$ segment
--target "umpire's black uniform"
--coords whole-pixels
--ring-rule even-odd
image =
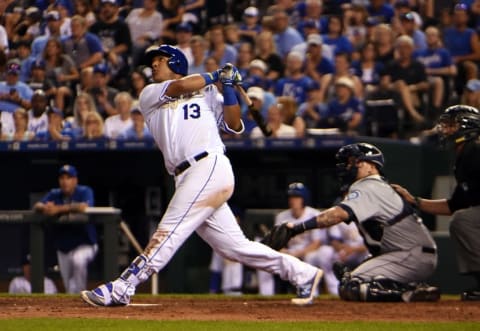
[[[455,176],[457,183],[454,193],[447,202],[450,209],[453,214],[450,226],[450,234],[456,248],[458,264],[460,273],[465,274],[469,274],[475,277],[480,287],[480,179],[480,141],[477,139],[468,141],[462,146],[458,146],[455,168]]]

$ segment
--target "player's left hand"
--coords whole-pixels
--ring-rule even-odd
[[[222,84],[228,86],[241,85],[242,83],[242,77],[240,73],[236,67],[232,64],[230,63],[226,63],[221,69],[219,79]]]

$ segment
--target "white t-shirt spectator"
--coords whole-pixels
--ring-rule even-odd
[[[115,139],[119,137],[121,135],[133,125],[131,118],[129,118],[126,120],[122,120],[119,115],[112,115],[105,120],[104,128],[105,136],[108,138]]]

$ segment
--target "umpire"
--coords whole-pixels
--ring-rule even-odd
[[[480,142],[478,138],[480,131],[480,113],[476,108],[465,105],[455,105],[446,109],[439,119],[437,128],[440,136],[440,141],[454,146],[456,157],[454,172],[457,184],[451,197],[447,199],[430,200],[412,196],[409,192],[402,187],[395,185],[395,189],[408,201],[414,204],[422,211],[438,215],[452,215],[450,226],[450,235],[456,249],[459,273],[473,276],[477,283],[476,288],[464,291],[461,295],[461,300],[480,301],[480,242],[479,238],[480,233]]]

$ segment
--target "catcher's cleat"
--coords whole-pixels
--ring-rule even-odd
[[[480,289],[475,289],[477,290],[470,290],[464,291],[461,295],[461,300],[464,301],[480,301]]]
[[[318,286],[323,275],[323,271],[320,269],[318,269],[316,274],[311,281],[304,285],[297,288],[297,297],[292,299],[291,302],[296,305],[301,306],[309,305],[313,304],[314,297]]]
[[[441,295],[438,287],[423,285],[416,288],[412,290],[407,291],[402,294],[402,300],[405,302],[434,302],[439,300]]]
[[[126,306],[126,303],[117,302],[112,298],[111,294],[113,290],[113,284],[110,282],[100,286],[90,291],[81,291],[81,298],[87,303],[92,306],[98,307],[117,306]]]

